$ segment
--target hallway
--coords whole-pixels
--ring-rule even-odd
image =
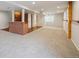
[[[64,29],[60,29],[50,28],[44,27],[42,28],[41,28],[25,35],[23,36],[16,34],[8,32],[1,30],[0,31],[1,35],[0,33],[0,39],[1,37],[0,42],[0,57],[31,57],[29,58],[34,57],[41,57],[39,58],[44,57],[42,58],[51,57],[79,57],[79,53],[76,49],[74,45],[71,40],[67,40],[66,33],[62,30]]]

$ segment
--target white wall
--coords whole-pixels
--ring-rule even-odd
[[[72,19],[75,20],[79,20],[79,1],[75,2],[73,2],[73,9],[72,12],[73,10],[73,15]]]
[[[73,41],[75,45],[78,49],[79,51],[79,23],[73,22],[72,23],[72,41]],[[72,19],[75,20],[79,20],[79,1],[77,2],[73,2],[73,14]]]
[[[63,21],[63,28],[66,33],[68,32],[68,21]]]
[[[75,45],[79,51],[79,24],[75,23],[73,23],[72,26],[72,40]]]
[[[36,16],[37,16],[34,12],[33,16],[33,20],[32,18],[33,24],[32,22],[33,26],[33,27],[37,26],[36,20],[37,20]]]
[[[31,25],[33,26],[32,27],[39,26],[43,26],[44,22],[43,23],[44,18],[43,20],[44,16],[45,15],[39,14],[32,14],[32,18],[30,13],[29,12],[28,17],[28,27],[31,28]],[[31,23],[31,18],[32,20],[32,24]]]
[[[44,24],[44,15],[40,14],[38,14],[37,17],[37,26],[43,26]]]
[[[59,14],[54,15],[54,21],[53,26],[61,28],[63,28],[63,13]]]
[[[63,28],[67,34],[68,30],[68,10],[67,8],[64,12],[64,19],[63,24]]]
[[[49,18],[50,22],[49,21],[46,25],[45,20],[44,18],[44,22],[45,26],[55,27],[59,28],[63,28],[63,13],[58,13],[60,14],[48,15],[53,17],[50,19]],[[51,22],[51,20],[52,20],[52,21]]]
[[[9,24],[9,23],[11,20],[11,13],[7,11],[0,11],[0,29],[8,28]]]

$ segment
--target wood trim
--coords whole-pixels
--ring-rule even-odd
[[[71,31],[72,23],[72,1],[69,1],[68,6],[68,39],[71,39],[71,37],[72,31],[71,33],[72,29]]]

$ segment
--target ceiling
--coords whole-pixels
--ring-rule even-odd
[[[8,3],[1,1],[0,2],[0,11],[9,11],[15,9],[17,10],[21,9],[21,8],[15,5]]]
[[[14,2],[22,5],[24,5],[26,7],[31,9],[34,10],[41,12],[42,12],[41,9],[44,9],[43,12],[49,14],[58,13],[62,12],[67,8],[68,4],[68,2],[66,1],[34,1],[36,4],[32,4],[33,1],[17,1],[18,2]],[[57,8],[58,5],[60,8]]]
[[[7,2],[0,2],[0,10],[7,10],[18,9],[16,10],[21,9],[23,8],[27,10],[34,11],[43,12],[44,14],[48,14],[59,13],[64,12],[64,9],[65,11],[68,5],[68,2],[66,1],[35,1],[34,0],[35,4],[32,4],[33,1],[9,1]],[[60,8],[57,8],[58,5]],[[45,9],[43,10],[40,9]]]

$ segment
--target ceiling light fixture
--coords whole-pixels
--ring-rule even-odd
[[[32,4],[37,4],[34,2],[32,2]]]
[[[41,9],[41,11],[44,11],[44,9]]]
[[[60,8],[60,6],[57,6],[57,8]]]

